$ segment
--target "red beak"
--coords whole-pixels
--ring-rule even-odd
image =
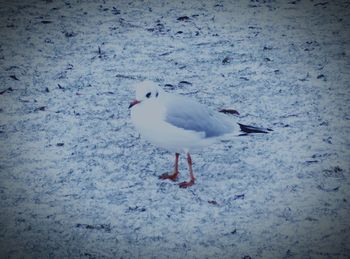
[[[128,108],[130,109],[131,108],[135,105],[141,102],[137,100],[133,100],[130,104]]]

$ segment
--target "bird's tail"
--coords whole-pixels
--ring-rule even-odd
[[[274,130],[271,130],[273,129],[259,127],[251,126],[238,123],[238,124],[240,127],[241,131],[242,131],[246,133],[267,133]]]

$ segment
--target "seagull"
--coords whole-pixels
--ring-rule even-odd
[[[179,183],[179,187],[184,188],[192,186],[195,182],[192,166],[192,160],[190,152],[196,151],[216,142],[219,139],[229,134],[268,133],[272,129],[256,127],[237,123],[230,116],[224,115],[229,110],[221,110],[224,112],[212,111],[206,106],[185,96],[166,92],[158,85],[152,81],[147,80],[136,84],[136,98],[130,103],[129,108],[131,111],[131,119],[135,127],[144,139],[159,147],[175,153],[175,163],[173,172],[169,174],[165,173],[159,176],[160,179],[166,180],[177,181],[179,174],[179,170],[178,165],[180,153],[184,152],[187,156],[190,180]]]

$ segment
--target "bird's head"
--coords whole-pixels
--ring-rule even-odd
[[[144,102],[146,102],[157,99],[161,93],[162,90],[158,85],[151,81],[143,81],[143,82],[136,84],[136,99],[131,102],[129,106],[129,109],[138,104]]]

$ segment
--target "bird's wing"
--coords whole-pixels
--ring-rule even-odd
[[[229,133],[233,130],[233,124],[223,117],[223,115],[218,113],[216,114],[210,110],[205,106],[184,96],[176,95],[172,95],[168,94],[165,99],[164,104],[166,108],[165,117],[165,121],[170,124],[179,128],[192,131],[204,133],[206,138],[219,136],[224,134]]]

